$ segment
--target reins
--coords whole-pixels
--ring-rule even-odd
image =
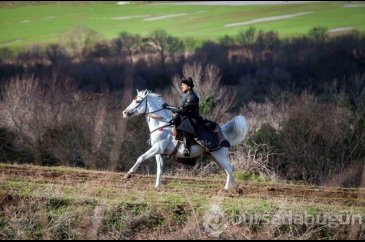
[[[163,131],[164,128],[174,126],[170,124],[166,125],[165,125],[161,127],[157,128],[150,132],[150,134],[151,134],[159,130],[162,131]]]
[[[159,119],[163,120],[164,118],[160,116],[156,115],[151,115],[153,114],[161,111],[165,109],[163,108],[150,112],[147,112],[148,104],[148,95],[146,95],[136,108],[138,108],[140,104],[141,105],[143,101],[146,101],[145,110],[142,115],[143,115],[150,118]],[[163,128],[170,127],[174,125],[169,124],[157,128],[150,132],[150,134],[151,134],[159,130],[162,131],[163,131]],[[168,119],[167,121],[166,119],[165,121],[169,123]],[[140,98],[142,98],[141,96]]]

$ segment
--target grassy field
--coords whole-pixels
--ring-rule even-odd
[[[124,31],[146,35],[158,28],[165,29],[169,33],[178,37],[185,38],[192,37],[199,41],[210,39],[214,40],[226,34],[235,35],[241,30],[246,30],[250,26],[224,27],[228,24],[238,23],[270,17],[303,13],[309,13],[295,18],[261,22],[250,25],[258,29],[279,31],[280,36],[292,36],[304,34],[314,26],[323,26],[329,29],[352,27],[361,31],[365,31],[365,8],[361,3],[354,7],[346,7],[347,2],[323,2],[315,3],[266,6],[189,6],[169,5],[164,3],[158,4],[147,4],[137,3],[126,5],[119,5],[110,2],[102,3],[77,4],[65,3],[48,3],[32,5],[23,4],[3,5],[0,9],[0,47],[22,47],[37,43],[55,43],[71,29],[82,26],[99,32],[104,39],[111,39],[117,37],[118,33]]]
[[[365,228],[364,189],[350,189],[315,187],[282,183],[240,181],[240,185],[243,189],[243,194],[223,193],[219,190],[224,185],[224,179],[213,177],[201,179],[193,178],[164,177],[162,191],[156,191],[153,187],[154,176],[144,176],[138,175],[127,181],[121,179],[124,174],[92,171],[62,167],[56,168],[0,164],[0,239],[196,239],[211,238],[234,239],[354,239],[365,239]],[[351,222],[343,221],[341,216],[349,216]],[[318,215],[321,223],[317,225],[314,220]],[[308,217],[311,221],[299,221]],[[297,220],[291,221],[290,217]]]

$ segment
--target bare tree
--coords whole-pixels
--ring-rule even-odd
[[[130,34],[126,32],[121,32],[123,33],[120,33],[118,38],[114,41],[114,46],[118,51],[119,52],[125,51],[128,53],[129,61],[130,64],[133,65],[133,55],[142,48],[143,45],[142,38],[139,34]]]
[[[359,187],[364,188],[365,188],[365,161],[363,165],[362,177],[361,182],[361,186]]]
[[[84,55],[87,51],[94,47],[95,45],[101,38],[99,33],[93,30],[89,29],[84,26],[79,26],[74,28],[64,36],[62,37],[60,41],[62,46],[66,46],[67,50],[72,54],[80,57]]]
[[[122,111],[126,103],[129,103],[133,95],[133,91],[134,81],[133,77],[134,69],[132,64],[129,68],[126,68],[124,75],[123,80],[125,84],[122,95],[123,99],[118,101],[121,102],[122,107],[115,111],[113,117],[114,121],[112,127],[114,130],[113,139],[113,144],[111,148],[109,156],[110,164],[109,168],[112,170],[116,170],[120,159],[120,149],[122,144],[125,140],[126,135],[125,134],[127,127],[128,123],[126,119],[122,118]]]
[[[122,109],[119,110],[112,113],[113,117],[112,115],[113,120],[111,128],[115,131],[113,136],[112,137],[112,145],[110,150],[109,157],[110,162],[109,169],[114,171],[117,170],[118,164],[120,160],[120,152],[122,144],[125,140],[125,132],[127,128],[127,123],[126,119],[122,118]]]
[[[159,53],[162,68],[164,69],[166,61],[167,56],[173,56],[173,54],[179,51],[184,51],[185,49],[184,42],[179,39],[170,35],[164,30],[159,29],[161,30],[156,30],[152,32],[151,37],[145,40],[146,44],[155,51]]]
[[[69,95],[69,90],[66,86],[58,85],[56,80],[51,80],[47,83],[42,83],[37,79],[31,76],[26,78],[20,78],[18,77],[11,80],[2,87],[3,110],[0,122],[7,128],[17,134],[24,146],[32,151],[36,162],[42,162],[38,148],[39,141],[46,131],[51,127],[59,124],[63,119],[63,114],[68,113],[67,107],[66,103],[70,100]]]
[[[236,37],[237,42],[243,47],[246,53],[247,59],[253,61],[251,62],[255,62],[254,55],[254,44],[256,40],[256,30],[254,27],[250,26],[246,31],[240,31]]]
[[[234,38],[228,35],[226,35],[224,36],[219,39],[219,43],[221,44],[224,49],[225,55],[225,59],[228,63],[229,59],[229,51],[231,47],[232,49],[232,45],[233,47],[235,41]]]

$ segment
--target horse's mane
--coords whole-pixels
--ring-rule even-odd
[[[141,92],[144,94],[144,97],[149,96],[147,97],[152,97],[153,102],[157,107],[162,108],[162,106],[165,102],[164,98],[161,95],[154,93],[153,92],[149,90],[146,90]],[[164,110],[164,114],[167,116],[163,118],[171,118],[172,115],[170,111],[168,110]]]
[[[155,104],[161,104],[161,105],[165,103],[165,102],[162,96],[158,94],[153,93],[149,93],[148,96],[153,97],[155,102],[157,103]]]

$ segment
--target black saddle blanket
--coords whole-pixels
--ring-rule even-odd
[[[230,147],[229,143],[225,138],[219,125],[211,121],[205,121],[205,122],[204,126],[199,129],[196,130],[197,134],[197,138],[195,138],[195,141],[203,147],[209,152],[211,152],[219,149],[223,147]]]

